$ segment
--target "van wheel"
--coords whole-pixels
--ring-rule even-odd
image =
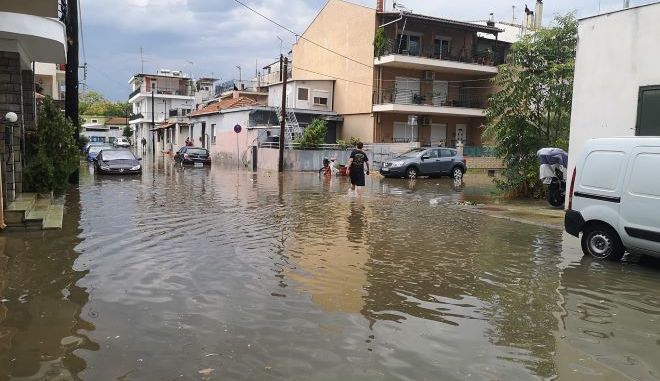
[[[619,261],[623,256],[625,252],[625,249],[616,231],[607,225],[603,224],[595,224],[585,227],[581,241],[582,250],[584,254],[600,260],[604,260]]]

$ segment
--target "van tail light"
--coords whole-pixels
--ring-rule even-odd
[[[570,188],[569,193],[569,199],[568,210],[572,210],[573,197],[575,185],[576,175],[576,169],[578,168],[574,168],[574,170],[572,176]]]

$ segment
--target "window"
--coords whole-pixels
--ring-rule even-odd
[[[92,119],[92,121],[90,122],[94,123],[98,123],[98,120],[96,119]]]
[[[655,173],[660,165],[660,154],[651,152],[649,153],[642,153],[637,156],[632,167],[633,169],[630,179],[629,192],[634,195],[645,196],[647,197],[660,198],[660,176],[649,176],[649,174]]]
[[[216,144],[216,133],[215,135],[216,124],[211,124],[211,144],[214,145]]]
[[[328,104],[328,98],[326,97],[314,97],[314,105],[325,106],[329,105]]]
[[[581,186],[589,189],[605,191],[615,191],[620,179],[619,175],[625,160],[625,153],[618,151],[594,151],[589,154],[586,159],[582,170],[581,179]]]
[[[434,39],[433,54],[433,58],[441,58],[446,59],[449,57],[450,49],[450,39],[445,37],[437,37]]]
[[[397,40],[397,46],[396,48],[399,54],[404,54],[414,56],[419,56],[421,53],[421,44],[422,34],[399,34]]]
[[[456,151],[455,151],[448,149],[442,149],[441,152],[441,157],[452,157],[456,156]]]
[[[660,135],[660,86],[646,86],[640,88],[639,92],[637,121],[636,136],[656,136]]]
[[[305,88],[298,88],[298,100],[303,101],[308,101],[309,99],[309,89]]]

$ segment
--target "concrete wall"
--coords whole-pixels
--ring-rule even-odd
[[[587,140],[591,138],[635,135],[637,118],[638,96],[640,86],[660,85],[660,71],[657,66],[660,61],[660,52],[658,41],[660,34],[660,3],[657,3],[581,20],[578,29],[578,40],[571,125],[569,155],[569,173],[572,173],[575,161]]]
[[[376,23],[376,13],[374,9],[353,4],[340,0],[330,0],[303,34],[304,37],[363,64],[360,64],[324,49],[301,38],[293,47],[293,80],[336,79],[334,111],[343,115],[371,113],[372,107],[373,73],[373,45]],[[369,129],[374,129],[372,124]],[[371,132],[365,135],[371,136]]]
[[[287,108],[327,111],[333,111],[333,89],[334,85],[333,81],[325,80],[321,81],[317,80],[310,80],[308,81],[293,81],[286,86],[290,89],[287,96]],[[269,87],[268,102],[268,106],[273,107],[280,107],[282,98],[282,83]],[[297,98],[299,88],[305,88],[309,89],[309,101],[299,101]],[[328,97],[328,106],[314,105],[314,96]]]
[[[348,140],[352,137],[360,139],[363,143],[369,143],[374,142],[374,119],[371,113],[363,114],[344,115],[344,122],[339,135],[341,139]]]

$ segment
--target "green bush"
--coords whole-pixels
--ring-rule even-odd
[[[339,145],[341,149],[346,149],[356,147],[356,146],[360,141],[360,139],[354,137],[350,137],[349,141],[343,140],[341,139],[337,140],[337,144]]]
[[[65,119],[64,115],[58,107],[53,103],[51,98],[47,97],[39,108],[37,129],[36,134],[33,138],[29,149],[30,155],[25,155],[24,186],[27,191],[46,193],[52,191],[57,195],[64,193],[67,188],[70,175],[78,169],[79,165],[78,147],[74,138],[75,128],[71,122]]]
[[[306,128],[302,137],[295,140],[294,143],[298,145],[300,148],[307,149],[311,149],[316,148],[321,145],[325,143],[325,139],[327,132],[327,121],[320,119],[314,119],[307,128]]]

